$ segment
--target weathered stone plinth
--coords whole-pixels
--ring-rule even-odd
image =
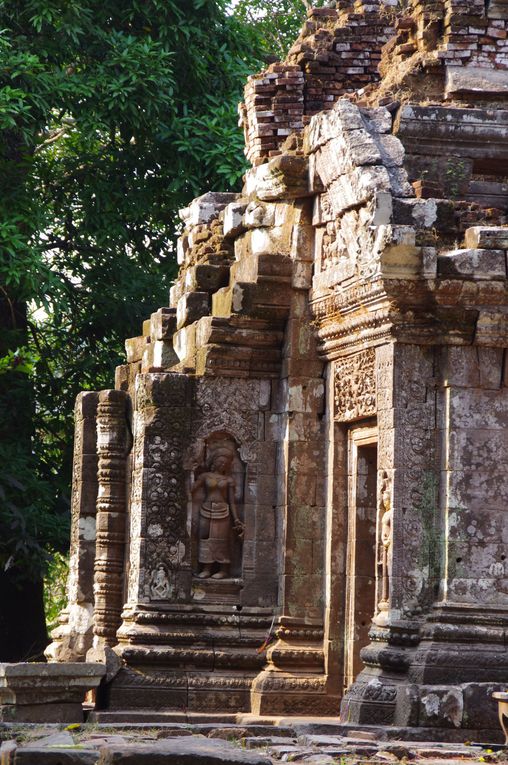
[[[176,711],[233,713],[250,710],[250,691],[252,682],[263,666],[264,657],[257,653],[271,622],[270,615],[250,608],[240,613],[227,605],[220,607],[166,608],[163,613],[149,607],[124,614],[124,622],[119,634],[119,643],[115,650],[125,664],[107,686],[100,705],[107,709],[135,710],[164,709]]]
[[[317,625],[305,624],[296,619],[281,618],[282,624],[276,629],[277,641],[267,649],[267,665],[254,681],[251,693],[251,709],[254,714],[282,715],[291,714],[333,715],[338,714],[340,702],[340,694],[333,677],[328,677],[324,672],[323,630]]]
[[[341,722],[353,725],[389,725],[404,728],[439,729],[444,739],[501,741],[501,734],[496,722],[496,704],[491,695],[504,688],[508,669],[506,649],[502,637],[506,633],[507,613],[499,610],[456,608],[438,608],[424,626],[417,629],[408,622],[405,634],[403,623],[399,623],[398,628],[374,629],[370,634],[376,640],[362,650],[362,658],[366,666],[348,690],[341,706]]]
[[[102,664],[78,663],[32,663],[0,664],[0,719],[5,722],[56,723],[71,723],[83,721],[83,702],[88,691],[97,688],[106,671]]]

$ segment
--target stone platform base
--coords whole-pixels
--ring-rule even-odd
[[[398,739],[401,729],[366,730],[368,726],[339,733],[345,727],[330,718],[292,717],[260,721],[255,715],[236,716],[245,719],[238,723],[221,722],[212,714],[208,723],[163,723],[84,725],[77,731],[60,730],[55,732],[55,725],[35,726],[2,725],[2,734],[11,737],[0,745],[0,760],[7,765],[87,765],[179,765],[186,762],[195,765],[276,765],[282,761],[302,761],[315,765],[355,765],[359,762],[416,761],[423,765],[437,765],[441,763],[469,765],[481,761],[492,761],[495,756],[484,751],[498,748],[489,742],[486,746],[468,745],[436,741],[424,742]],[[30,732],[30,741],[26,742],[27,728]],[[504,761],[501,752],[495,761]]]
[[[371,734],[377,740],[413,742],[442,742],[459,744],[465,742],[488,744],[503,744],[504,736],[499,728],[476,729],[452,728],[408,727],[384,726],[374,726],[343,723],[339,723],[333,726],[333,735],[348,737],[354,737],[358,735]],[[326,726],[328,733],[330,726]]]
[[[103,664],[81,663],[0,663],[0,722],[43,723],[71,723],[83,721],[83,702],[87,691],[97,688],[106,671]]]
[[[46,723],[69,724],[82,722],[84,717],[83,711],[83,707],[81,703],[38,703],[34,704],[14,704],[0,705],[0,722],[5,723]]]
[[[140,728],[156,726],[170,727],[181,726],[195,726],[208,728],[234,726],[272,726],[276,731],[278,727],[295,729],[299,735],[313,735],[329,737],[342,737],[381,741],[428,742],[453,743],[459,744],[465,741],[482,743],[487,746],[503,744],[504,738],[500,727],[493,729],[461,729],[364,725],[343,723],[335,716],[260,715],[239,713],[235,714],[203,714],[192,712],[155,712],[148,710],[119,710],[117,711],[92,711],[87,718],[88,723],[119,727],[135,726]]]
[[[314,673],[304,673],[276,671],[268,669],[260,673],[256,678],[252,686],[251,697],[251,708],[253,713],[261,715],[304,715],[310,713],[314,715],[338,715],[341,697],[336,694],[331,693],[325,675]]]
[[[166,710],[170,712],[189,711],[199,713],[218,712],[224,714],[250,711],[250,691],[255,672],[201,672],[169,669],[163,666],[131,666],[121,668],[111,682],[104,686],[103,693],[98,706],[105,710]]]
[[[174,711],[161,711],[155,712],[149,709],[143,710],[119,709],[121,710],[91,710],[86,717],[86,723],[105,725],[132,725],[143,726],[180,724],[184,725],[189,724],[211,724],[222,725],[237,724],[244,715],[240,714],[210,714],[194,712]]]

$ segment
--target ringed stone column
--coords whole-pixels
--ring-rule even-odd
[[[89,391],[78,394],[75,406],[75,417],[71,517],[71,551],[67,589],[68,605],[59,616],[59,625],[52,633],[53,642],[48,646],[45,652],[48,661],[63,661],[70,662],[83,661],[92,644],[93,612],[94,602],[93,585],[96,531],[97,463],[96,414],[97,416],[98,393]]]
[[[124,391],[106,390],[100,392],[97,413],[98,488],[97,507],[97,532],[94,583],[95,605],[95,616],[93,648],[97,649],[117,644],[116,632],[120,625],[123,606],[124,555],[126,536],[126,475],[128,443],[127,417],[127,406],[128,396]]]

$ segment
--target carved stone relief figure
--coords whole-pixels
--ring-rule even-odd
[[[224,579],[231,577],[232,549],[234,543],[233,534],[239,544],[243,538],[244,525],[239,516],[236,500],[236,483],[233,471],[233,462],[238,460],[236,453],[236,447],[231,437],[223,437],[209,440],[206,445],[206,458],[204,468],[190,487],[193,500],[198,506],[197,531],[197,556],[199,567],[198,578]]]
[[[164,564],[160,563],[157,568],[152,571],[150,581],[150,594],[152,599],[168,599],[171,594],[171,588],[167,570]]]
[[[386,626],[388,622],[389,606],[389,591],[392,566],[392,553],[393,549],[392,540],[393,531],[392,526],[393,510],[392,512],[390,483],[387,473],[383,470],[379,495],[378,516],[378,554],[377,558],[378,576],[378,601],[374,623],[380,626]]]

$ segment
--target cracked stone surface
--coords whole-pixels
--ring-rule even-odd
[[[462,763],[490,762],[495,763],[508,762],[508,749],[480,744],[455,744],[440,742],[421,742],[386,740],[369,731],[353,731],[347,736],[322,733],[323,725],[302,724],[288,725],[260,725],[166,724],[152,725],[144,723],[135,725],[122,724],[102,725],[48,726],[4,724],[0,727],[0,758],[2,765],[142,765],[252,765],[269,765],[281,762],[301,762],[310,765],[352,765],[364,763],[393,763],[420,762],[425,765],[458,765]]]

